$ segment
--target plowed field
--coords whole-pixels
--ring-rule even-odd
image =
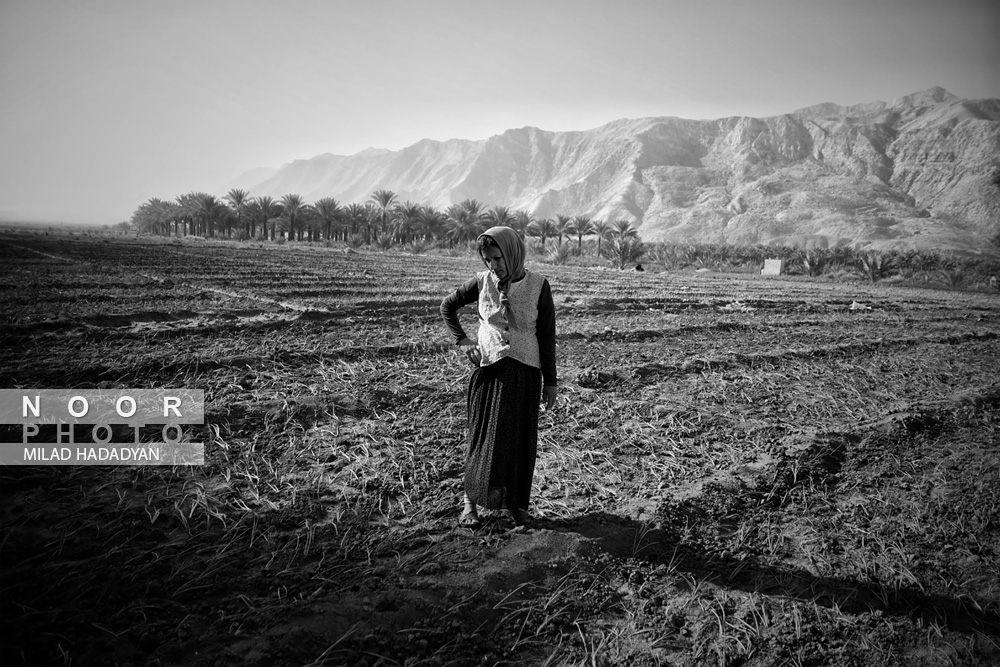
[[[485,527],[475,531],[459,526],[467,362],[454,351],[437,311],[441,298],[481,267],[474,258],[299,247],[12,234],[0,235],[0,388],[192,388],[206,391],[206,424],[186,437],[205,443],[205,467],[0,467],[0,601],[3,665],[788,665],[1000,665],[1000,298],[997,294],[917,289],[832,280],[709,273],[634,273],[528,263],[551,280],[557,311],[560,405],[542,416],[530,529],[515,528],[506,515],[484,513]]]

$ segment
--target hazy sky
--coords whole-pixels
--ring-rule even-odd
[[[222,195],[224,186],[245,171],[326,153],[349,155],[369,147],[399,149],[423,139],[482,139],[526,124],[554,131],[590,129],[615,119],[660,116],[706,119],[737,115],[768,116],[827,101],[845,105],[893,98],[938,85],[964,98],[1000,98],[1000,2],[955,0],[285,0],[0,0],[0,217],[109,223],[128,219],[135,207],[152,197],[170,199],[195,189]]]

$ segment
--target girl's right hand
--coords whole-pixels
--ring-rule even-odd
[[[477,343],[468,338],[464,338],[456,344],[460,348],[464,348],[463,350],[466,356],[474,367],[479,367],[482,360],[482,355],[478,347]]]

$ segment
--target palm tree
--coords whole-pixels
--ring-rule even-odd
[[[397,203],[395,207],[394,223],[393,227],[398,239],[402,243],[408,243],[415,227],[419,225],[423,211],[419,205],[409,201],[402,203]]]
[[[340,221],[343,211],[339,203],[335,198],[329,197],[318,199],[313,205],[318,217],[323,222],[323,236],[324,240],[330,240],[336,229]]]
[[[169,235],[171,222],[175,223],[175,233],[180,218],[178,205],[171,202],[166,202],[157,198],[153,198],[141,205],[132,215],[131,224],[139,232],[152,234]]]
[[[187,231],[187,235],[206,235],[207,233],[204,222],[199,215],[199,196],[204,193],[195,192],[191,192],[179,196],[174,200],[178,207]]]
[[[484,216],[486,212],[486,208],[484,204],[475,199],[466,199],[459,203],[459,206],[468,211],[469,215],[475,220],[477,224],[481,224]]]
[[[320,231],[323,225],[323,221],[317,213],[314,206],[310,205],[306,205],[303,209],[300,218],[299,237],[301,240],[303,228],[307,235],[307,242],[312,242],[319,239],[320,235]]]
[[[547,238],[555,236],[557,232],[555,225],[551,219],[546,218],[534,221],[528,229],[528,234],[541,239],[543,249],[544,249]]]
[[[496,205],[484,214],[483,220],[491,226],[511,226],[515,219],[514,215],[507,206]]]
[[[597,255],[600,256],[602,248],[602,241],[610,236],[611,230],[611,226],[607,221],[597,220],[592,223],[593,229],[593,233],[597,235]]]
[[[237,225],[237,217],[233,210],[220,200],[223,207],[217,219],[217,224],[221,236],[225,238],[233,238],[233,230]]]
[[[295,224],[298,218],[305,213],[307,205],[301,196],[297,194],[287,194],[282,197],[281,201],[283,208],[283,216],[288,225],[288,241],[295,240]]]
[[[632,225],[630,221],[623,219],[618,219],[613,225],[613,235],[617,238],[632,238],[636,239],[639,237],[638,232]]]
[[[141,206],[133,215],[133,222],[138,230],[147,233],[169,235],[171,218],[175,218],[177,204],[164,201],[154,197]]]
[[[377,210],[380,224],[379,228],[383,231],[389,229],[388,220],[391,208],[396,199],[396,194],[388,190],[380,189],[374,192],[370,198],[370,202],[374,204]]]
[[[273,241],[275,237],[275,223],[272,221],[279,217],[282,213],[282,207],[280,203],[275,201],[272,197],[264,195],[256,197],[253,201],[250,207],[250,213],[251,225],[250,234],[251,238],[256,237],[256,222],[260,220],[263,236],[265,240],[268,236],[268,222],[271,222],[270,234],[270,239]]]
[[[360,226],[366,225],[366,220],[367,210],[364,204],[357,203],[353,203],[348,205],[344,212],[345,220],[350,223],[350,234],[358,234]]]
[[[187,209],[180,204],[181,198],[178,198],[174,201],[165,201],[158,198],[152,198],[137,209],[133,215],[131,222],[137,231],[156,234],[171,235],[171,223],[173,227],[173,235],[178,236],[191,232],[188,225],[191,219],[190,214]]]
[[[364,203],[363,208],[364,212],[362,221],[365,227],[366,235],[366,244],[371,244],[379,230],[378,226],[378,222],[380,218],[380,213],[376,204],[370,201]],[[375,234],[372,233],[373,227],[375,230]]]
[[[594,225],[589,216],[583,215],[578,215],[573,218],[571,230],[578,238],[578,253],[582,247],[582,237],[596,233],[595,232]]]
[[[177,202],[183,215],[187,216],[193,223],[197,223],[197,228],[205,236],[214,236],[215,230],[215,223],[227,209],[215,196],[200,192],[192,192],[177,198]]]
[[[214,237],[216,234],[216,223],[220,221],[228,211],[227,207],[213,195],[202,193],[198,193],[197,200],[198,204],[197,211],[205,222],[207,235]]]
[[[133,213],[130,219],[130,224],[137,232],[144,233],[162,233],[161,229],[157,227],[154,214],[155,208],[163,201],[156,198],[153,198],[148,201],[140,205]]]
[[[510,226],[518,231],[523,241],[528,229],[534,221],[533,217],[529,212],[519,210],[514,213],[514,219]]]
[[[173,224],[174,228],[173,232],[175,236],[180,236],[180,227],[182,223],[182,214],[179,207],[175,202],[155,200],[160,203],[155,204],[154,213],[155,221],[163,227],[165,235],[170,235],[170,225]]]
[[[563,236],[568,235],[572,218],[568,216],[560,214],[556,216],[556,220],[554,224],[558,240],[557,245],[561,247]]]
[[[240,189],[232,189],[223,197],[235,215],[237,222],[237,227],[243,231],[249,232],[249,229],[244,229],[243,218],[247,210],[250,200],[247,191]]]
[[[164,201],[159,209],[158,214],[161,220],[165,222],[168,228],[170,223],[173,223],[175,236],[180,236],[188,230],[184,227],[185,221],[183,212],[176,202]],[[167,229],[168,234],[170,229]]]
[[[419,227],[423,236],[426,240],[436,237],[443,238],[446,231],[448,218],[444,213],[432,206],[424,206],[421,210],[421,214],[419,220]]]
[[[196,231],[192,212],[194,208],[194,193],[187,193],[176,197],[174,203],[177,209],[178,218],[179,222],[182,227],[184,235],[195,235]]]
[[[446,211],[449,227],[447,235],[452,244],[475,240],[483,232],[481,205],[474,200],[466,200],[459,204],[453,205]]]

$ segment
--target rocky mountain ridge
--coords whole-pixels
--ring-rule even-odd
[[[894,100],[844,106],[826,103],[767,118],[733,117],[711,120],[691,120],[669,117],[617,120],[588,131],[552,132],[525,126],[482,140],[422,141],[398,151],[370,150],[351,156],[323,155],[290,163],[257,183],[242,182],[252,195],[297,193],[311,201],[329,195],[345,203],[367,200],[376,189],[389,189],[405,200],[445,207],[468,198],[532,212],[537,217],[585,214],[597,219],[633,221],[645,240],[727,243],[766,243],[813,247],[848,245],[877,248],[914,248],[966,252],[982,252],[1000,232],[1000,99],[964,100],[936,87]]]

